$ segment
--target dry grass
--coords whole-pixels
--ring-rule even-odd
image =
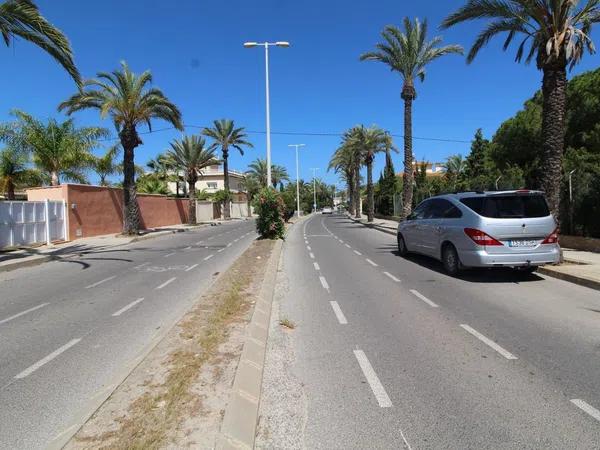
[[[285,327],[289,329],[295,329],[296,325],[294,322],[287,318],[282,318],[279,322],[281,326]]]

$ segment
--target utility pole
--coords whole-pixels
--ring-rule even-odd
[[[317,210],[316,193],[316,171],[320,169],[318,168],[311,168],[311,169],[313,172],[313,211],[315,214]]]
[[[298,151],[299,147],[303,147],[306,145],[304,144],[290,144],[287,146],[291,147],[295,147],[296,165],[296,189],[297,211],[297,215],[299,218],[301,214],[300,209],[299,183],[299,162]]]

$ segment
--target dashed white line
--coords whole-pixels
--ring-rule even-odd
[[[139,269],[149,264],[149,262],[144,262],[146,263],[143,263],[139,265],[134,267],[134,269]]]
[[[49,362],[57,357],[61,354],[82,340],[78,338],[70,341],[66,344],[56,350],[26,369],[15,376],[15,379],[20,379],[24,378],[28,376]]]
[[[426,303],[430,306],[436,308],[440,306],[426,297],[419,292],[413,289],[409,291],[421,300]]]
[[[311,251],[312,250],[310,246],[307,245],[306,249],[307,247],[307,250]]]
[[[354,253],[360,256],[362,256],[362,253],[358,252],[360,251],[354,250]]]
[[[29,313],[44,307],[48,305],[50,303],[43,303],[41,304],[23,311],[0,321],[0,324],[3,324]]]
[[[355,357],[356,357],[365,377],[371,388],[380,407],[391,407],[392,403],[378,377],[365,354],[362,350],[354,350]]]
[[[339,323],[343,325],[348,324],[347,320],[344,315],[339,305],[336,301],[330,301],[330,303],[332,307],[337,319]]]
[[[348,244],[344,244],[347,248],[351,248],[352,247]]]
[[[205,241],[202,240],[197,242],[196,241],[195,245],[199,245],[203,243]]]
[[[210,254],[212,255],[209,255],[202,260],[206,261],[210,259],[214,256],[214,254]]]
[[[191,266],[184,270],[187,272],[191,271],[192,270],[198,266],[198,264],[195,264]]]
[[[164,257],[169,257],[176,254],[174,253],[176,252],[174,252],[164,255]]]
[[[315,270],[319,271],[320,269],[319,264],[316,262],[313,263]]]
[[[211,240],[216,236],[211,236],[210,238],[209,236],[207,240]]]
[[[176,280],[176,277],[173,277],[168,280],[155,288],[155,290],[159,290],[165,287],[169,284]]]
[[[132,308],[144,300],[144,298],[138,298],[138,299],[130,303],[121,309],[112,314],[113,318],[114,317],[120,316],[123,313]]]
[[[184,250],[188,250],[192,249],[192,246],[187,246],[189,247],[184,248]]]
[[[340,239],[339,240],[340,243],[344,244],[344,241]]]
[[[324,289],[329,290],[329,286],[325,278],[326,277],[320,276],[319,278],[322,285]]]
[[[514,360],[519,359],[515,356],[488,338],[480,333],[469,326],[465,324],[459,325],[468,332],[474,336],[499,353],[507,359]]]
[[[373,266],[377,267],[379,265],[377,264],[371,260],[367,258],[366,261]]]
[[[396,282],[400,282],[402,281],[390,273],[386,271],[384,274],[391,279]]]
[[[593,407],[586,402],[580,399],[573,399],[571,400],[570,400],[573,404],[585,412],[598,421],[600,421],[600,411],[597,409]]]
[[[88,289],[93,288],[101,284],[116,278],[116,276],[113,276],[106,278],[90,285],[86,286],[85,289]]]
[[[218,250],[217,253],[220,253],[224,251],[225,249],[226,248],[222,248]]]
[[[313,252],[309,253],[309,255],[311,259],[315,259],[315,257],[313,253],[311,253]]]

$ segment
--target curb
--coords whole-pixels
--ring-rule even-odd
[[[375,224],[365,223],[350,216],[346,217],[350,218],[353,222],[358,223],[368,228],[371,228],[384,233],[396,236],[396,231],[391,230],[387,228],[381,227]]]
[[[216,448],[220,450],[247,449],[254,448],[265,359],[269,329],[273,296],[280,256],[283,244],[283,240],[277,240],[269,260],[265,275],[247,332],[246,339],[235,376],[232,392],[225,413]]]
[[[30,259],[18,260],[11,263],[0,265],[0,272],[6,272],[22,268],[36,266],[56,259],[58,258],[51,255],[42,255],[35,257],[30,257]]]
[[[544,267],[539,267],[537,270],[538,273],[542,274],[565,281],[580,285],[589,288],[596,290],[600,290],[600,282],[575,275],[562,272],[556,271],[550,268]]]

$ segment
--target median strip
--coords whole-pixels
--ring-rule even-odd
[[[480,333],[469,326],[465,324],[461,324],[460,326],[478,339],[483,342],[494,350],[499,353],[507,359],[512,360],[516,360],[518,358],[485,336]]]

